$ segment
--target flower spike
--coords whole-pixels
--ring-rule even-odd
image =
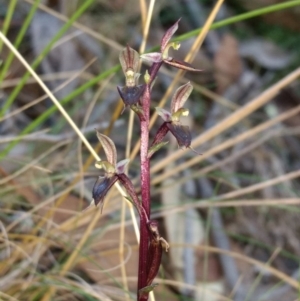
[[[140,229],[139,259],[137,292],[136,296],[138,301],[147,301],[149,293],[156,287],[155,280],[160,267],[164,250],[168,253],[169,243],[160,235],[158,222],[151,219],[151,159],[154,154],[168,143],[164,138],[169,132],[175,136],[179,147],[191,148],[191,135],[189,127],[181,124],[181,117],[189,114],[188,109],[184,108],[185,103],[192,91],[193,87],[189,82],[176,90],[172,98],[170,107],[168,111],[163,108],[156,108],[156,113],[161,116],[163,120],[154,137],[152,144],[149,144],[152,107],[152,89],[158,73],[164,63],[171,66],[188,71],[200,71],[186,62],[178,60],[171,55],[169,49],[179,50],[181,44],[172,38],[178,29],[180,18],[163,34],[160,44],[160,49],[155,52],[144,54],[140,56],[138,52],[128,46],[121,50],[119,56],[120,65],[125,77],[123,85],[117,87],[118,92],[124,104],[124,109],[129,106],[139,117],[140,129],[140,188],[138,192],[126,172],[129,159],[118,161],[117,150],[114,142],[108,137],[97,131],[97,136],[103,148],[104,157],[95,163],[96,168],[103,170],[93,186],[92,193],[93,200],[85,210],[91,206],[99,206],[102,214],[105,198],[113,186],[117,181],[123,197],[133,204],[139,215]],[[139,85],[139,77],[140,57],[153,63],[143,76],[143,83]]]

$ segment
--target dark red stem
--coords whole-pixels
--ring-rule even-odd
[[[150,160],[148,159],[149,137],[149,119],[150,97],[150,89],[148,84],[143,96],[142,103],[142,107],[144,114],[144,120],[140,120],[141,132],[141,145],[140,149],[141,167],[141,190],[142,204],[149,218],[150,214]],[[138,292],[147,285],[147,275],[148,253],[149,235],[147,225],[141,218],[140,221],[140,236],[139,259],[138,288]],[[138,301],[145,301],[149,298],[147,294],[138,295]]]
[[[149,72],[150,76],[150,81],[146,84],[146,88],[143,95],[141,103],[144,117],[143,119],[140,119],[141,137],[140,153],[141,167],[141,191],[142,205],[147,215],[148,219],[150,218],[150,159],[148,158],[149,140],[149,132],[150,110],[151,95],[150,90],[151,83],[153,82],[162,63],[157,63],[152,65]],[[139,257],[138,280],[138,284],[137,301],[148,301],[148,294],[143,294],[139,295],[139,290],[147,286],[148,255],[150,238],[147,222],[143,219],[140,219],[140,236]]]
[[[150,93],[150,87],[148,83],[143,96],[142,103],[142,107],[144,119],[140,121],[141,133],[140,160],[141,158],[141,189],[142,203],[149,217],[150,213],[150,160],[148,159],[149,139],[149,132],[150,98],[151,98]]]

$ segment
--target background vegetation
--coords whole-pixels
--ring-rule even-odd
[[[182,17],[176,38],[182,42],[176,58],[188,58],[196,68],[204,69],[200,74],[184,74],[167,67],[161,68],[152,102],[153,108],[159,105],[168,108],[171,95],[180,84],[190,81],[195,87],[189,101],[190,115],[184,122],[192,128],[193,147],[201,156],[190,150],[180,150],[174,140],[156,154],[152,166],[152,189],[154,216],[160,221],[161,229],[171,248],[164,261],[152,300],[234,300],[238,301],[277,300],[294,301],[299,299],[300,225],[299,221],[300,131],[299,115],[300,111],[300,42],[299,33],[300,1],[258,0],[253,1],[237,0],[224,1],[210,30],[201,31],[216,2],[201,0],[163,1],[39,0],[0,0],[1,49],[0,85],[0,300],[90,300],[134,300],[137,276],[137,243],[132,209],[115,189],[106,199],[103,213],[93,207],[83,210],[91,203],[91,189],[100,172],[94,168],[94,153],[101,155],[94,128],[109,136],[116,142],[119,159],[132,158],[129,173],[139,188],[137,163],[134,159],[138,152],[136,121],[127,109],[121,116],[123,108],[115,86],[125,84],[118,62],[119,51],[127,44],[141,52],[157,47],[166,28]],[[71,119],[61,114],[61,110],[15,54],[14,49],[18,51],[60,103]],[[81,130],[93,150],[75,132],[70,120]],[[13,44],[14,48],[8,48],[5,36]],[[153,117],[152,128],[158,127]]]

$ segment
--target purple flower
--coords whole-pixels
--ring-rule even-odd
[[[138,79],[140,75],[137,71],[138,71],[139,61],[139,54],[133,49],[128,46],[122,50],[119,56],[120,63],[125,77],[125,86],[121,87],[117,87],[119,93],[125,105],[126,106],[130,106],[136,104],[142,96],[144,89],[144,85],[138,85]]]
[[[158,114],[163,118],[164,122],[158,131],[154,140],[153,145],[161,143],[161,141],[168,131],[170,131],[176,139],[179,146],[188,148],[191,144],[191,135],[188,126],[181,125],[180,118],[182,116],[186,116],[190,113],[187,109],[183,108],[183,106],[193,89],[193,86],[188,81],[188,83],[178,88],[175,93],[172,99],[171,104],[171,112],[161,108],[156,108]]]
[[[97,136],[103,148],[106,155],[107,160],[96,161],[95,167],[99,169],[104,169],[105,173],[105,177],[99,177],[94,185],[92,192],[93,199],[96,207],[99,203],[102,211],[105,196],[116,182],[119,181],[126,190],[128,195],[127,199],[131,201],[138,211],[139,215],[143,218],[147,220],[148,218],[136,193],[135,192],[133,184],[125,173],[126,166],[129,162],[129,159],[122,160],[117,163],[117,153],[115,145],[113,141],[107,136],[102,134],[97,131]]]
[[[94,185],[92,192],[93,199],[96,207],[99,203],[102,211],[105,196],[111,188],[119,178],[119,176],[125,172],[126,165],[128,164],[129,160],[123,160],[117,163],[117,154],[115,145],[112,140],[108,137],[102,134],[97,131],[97,136],[99,140],[103,147],[107,160],[104,160],[96,162],[95,166],[100,169],[105,169],[105,177],[99,177]]]
[[[176,31],[177,31],[180,18],[175,24],[168,29],[162,38],[161,43],[160,52],[156,52],[148,53],[141,55],[141,58],[147,61],[149,61],[153,63],[157,63],[164,62],[164,63],[172,66],[177,68],[189,71],[194,71],[198,72],[203,70],[194,68],[193,66],[188,63],[184,61],[177,60],[172,57],[170,57],[168,53],[170,48],[172,47],[173,49],[178,50],[180,46],[181,45],[177,42],[173,42],[169,43],[169,42]]]

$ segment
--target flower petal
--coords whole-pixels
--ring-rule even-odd
[[[173,122],[168,122],[167,125],[170,131],[176,139],[179,146],[180,147],[186,147],[186,148],[190,147],[191,143],[191,134],[188,126],[184,126],[180,124],[177,124]]]
[[[171,104],[171,112],[172,114],[176,112],[181,108],[182,108],[187,99],[191,93],[193,89],[193,86],[192,86],[189,81],[188,83],[179,87],[176,91],[172,99]]]
[[[176,59],[171,58],[168,60],[164,60],[164,64],[165,63],[174,67],[188,71],[199,72],[204,70],[194,68],[192,65],[184,61],[174,60]]]
[[[125,173],[122,173],[117,175],[119,181],[125,189],[130,198],[138,211],[139,214],[141,219],[145,219],[146,221],[147,217],[145,212],[143,209],[142,204],[137,195],[135,191],[135,189],[131,181]]]
[[[156,109],[158,115],[162,117],[163,120],[167,122],[171,121],[172,115],[171,113],[164,109],[159,107],[154,108]]]
[[[104,198],[108,192],[109,190],[117,180],[118,179],[117,175],[114,175],[110,177],[103,177],[105,178],[99,177],[95,183],[92,192],[92,194],[94,201],[96,207],[99,203],[100,205],[101,213],[102,211],[104,202]]]
[[[162,61],[162,57],[161,53],[157,52],[154,52],[150,53],[143,54],[139,57],[142,59],[153,63],[158,63]]]
[[[144,91],[144,85],[138,85],[140,86],[129,87],[125,86],[123,87],[119,87],[118,85],[117,89],[125,105],[129,105],[129,106],[137,103],[141,97]]]
[[[117,174],[125,173],[125,169],[128,164],[130,161],[130,159],[126,159],[122,160],[117,163],[117,168],[116,166],[117,172],[116,170]]]
[[[137,72],[139,63],[139,56],[138,52],[131,48],[127,45],[120,53],[119,57],[120,63],[122,67],[123,71],[125,75],[128,70],[132,70],[134,73]]]
[[[100,142],[101,143],[107,158],[107,161],[114,167],[116,167],[117,157],[117,153],[116,148],[114,143],[110,138],[105,135],[102,134],[96,130],[97,132],[97,136]]]
[[[166,124],[168,123],[166,122],[164,122],[159,128],[156,133],[152,143],[148,151],[148,158],[150,158],[153,154],[155,152],[159,149],[164,145],[167,143],[163,142],[162,142],[164,138],[169,131],[169,129]]]
[[[174,25],[171,26],[166,32],[162,38],[161,43],[161,53],[163,53],[167,45],[174,34],[177,30],[178,28],[178,24],[181,19],[181,18],[177,20]]]

